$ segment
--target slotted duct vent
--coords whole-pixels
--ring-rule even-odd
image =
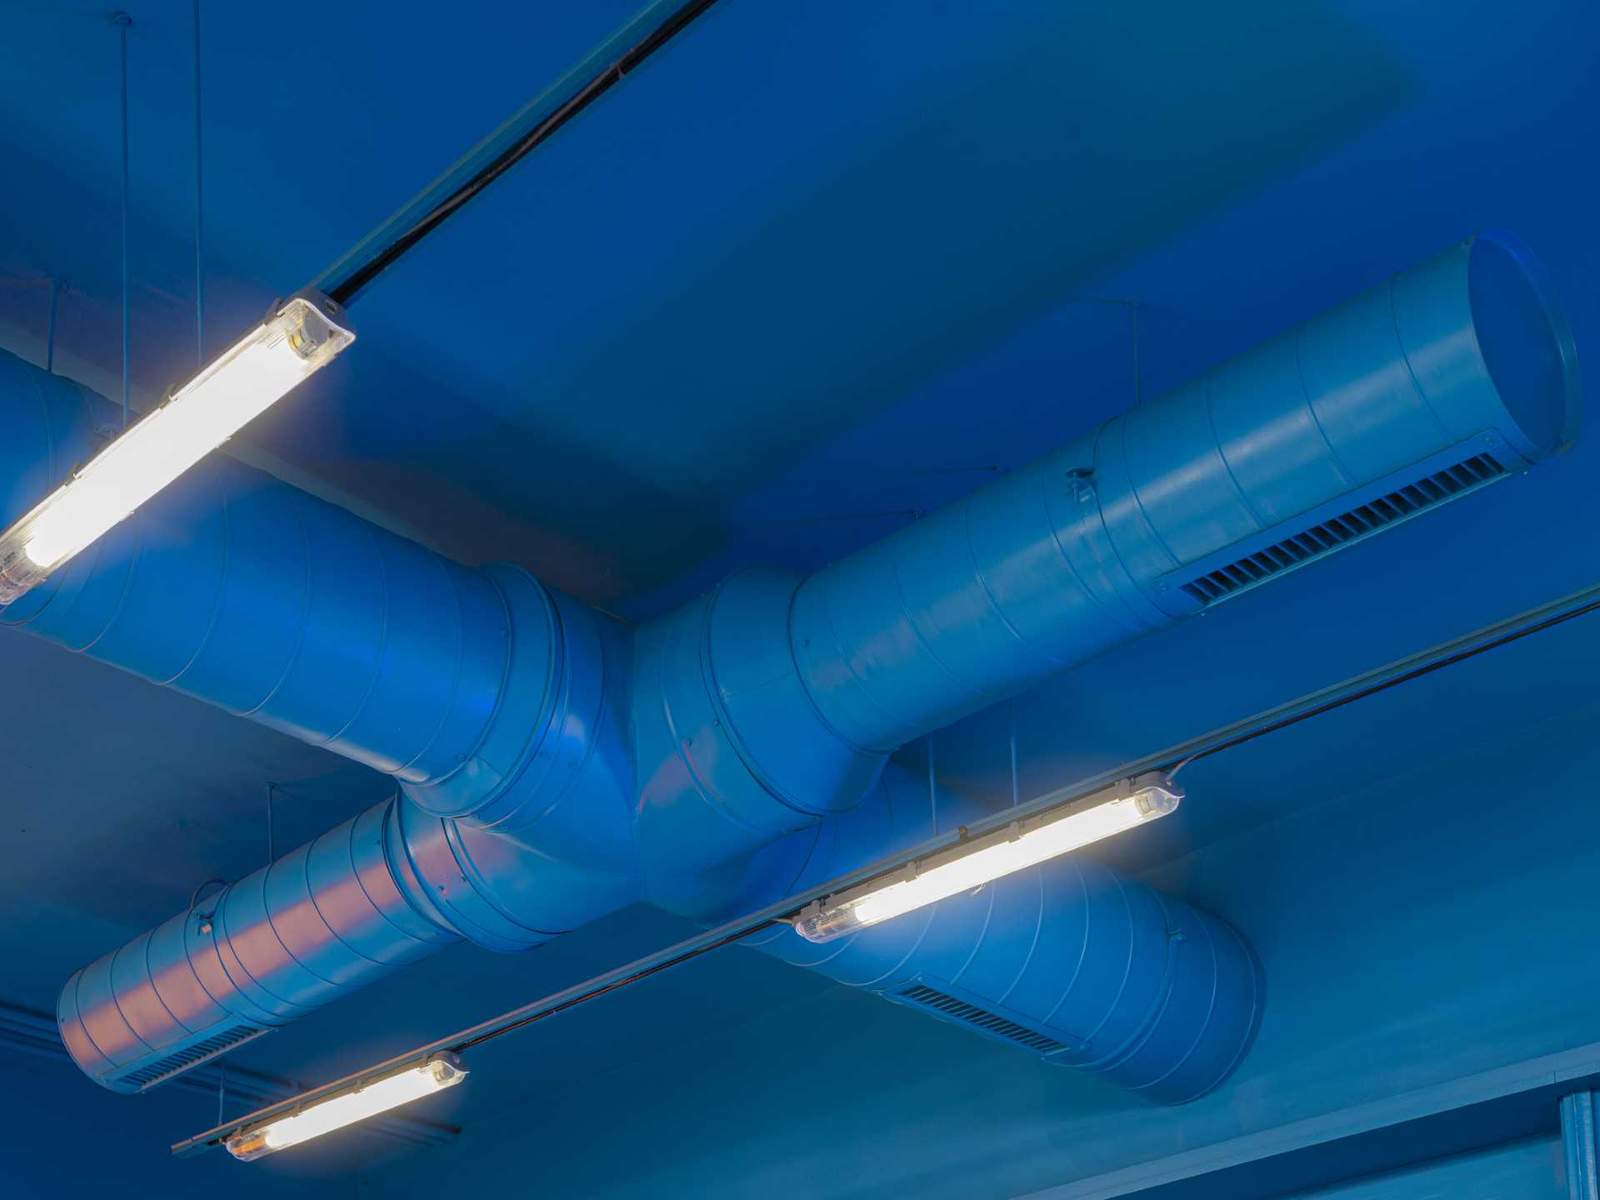
[[[914,983],[894,993],[898,1000],[924,1008],[940,1018],[965,1025],[979,1032],[1024,1046],[1041,1054],[1049,1054],[1066,1048],[1064,1044],[1047,1035],[983,1008],[922,983]]]
[[[186,1070],[269,1031],[257,1027],[242,1025],[233,1027],[120,1077],[119,1082],[132,1084],[141,1090],[148,1088],[175,1074]]]
[[[1500,478],[1507,472],[1500,462],[1490,454],[1479,454],[1392,491],[1180,585],[1183,591],[1205,605],[1212,605],[1284,573]]]

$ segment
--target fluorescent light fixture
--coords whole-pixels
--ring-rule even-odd
[[[355,336],[307,298],[292,299],[156,409],[131,426],[0,537],[0,604],[12,602],[107,532],[348,346]]]
[[[237,1160],[250,1161],[309,1140],[458,1084],[469,1074],[454,1055],[443,1054],[352,1090],[314,1103],[295,1113],[234,1134],[226,1139],[226,1148]]]
[[[812,942],[827,942],[963,892],[969,892],[989,882],[1155,820],[1177,809],[1184,793],[1166,774],[1151,773],[1126,781],[1058,810],[1018,821],[1005,828],[934,853],[899,870],[808,905],[793,921],[795,930]]]

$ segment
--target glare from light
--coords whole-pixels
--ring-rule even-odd
[[[794,921],[795,930],[812,942],[826,942],[976,888],[994,880],[1146,824],[1177,809],[1183,791],[1166,776],[1143,776],[1120,786],[1100,802],[1077,803],[1061,815],[1046,814],[910,864],[902,871],[810,904]]]
[[[348,346],[355,337],[308,300],[296,297],[221,356],[172,397],[122,433],[0,538],[0,603],[10,603],[105,534]]]
[[[359,1088],[310,1105],[302,1111],[238,1133],[226,1139],[226,1148],[236,1158],[245,1162],[291,1147],[458,1084],[469,1073],[453,1055],[442,1055]]]

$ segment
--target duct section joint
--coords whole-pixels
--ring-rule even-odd
[[[750,855],[757,847],[814,825],[821,816],[849,808],[871,789],[887,756],[861,750],[836,734],[813,706],[791,651],[790,612],[798,580],[773,571],[748,571],[732,576],[713,592],[639,630],[633,729],[639,762],[659,764],[641,781],[636,818],[649,898],[677,912],[702,883],[701,874]]]

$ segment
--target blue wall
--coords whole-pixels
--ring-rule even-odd
[[[1541,1139],[1528,1141],[1389,1174],[1371,1180],[1310,1193],[1303,1200],[1565,1200],[1566,1195],[1560,1175],[1561,1148],[1558,1140]]]

